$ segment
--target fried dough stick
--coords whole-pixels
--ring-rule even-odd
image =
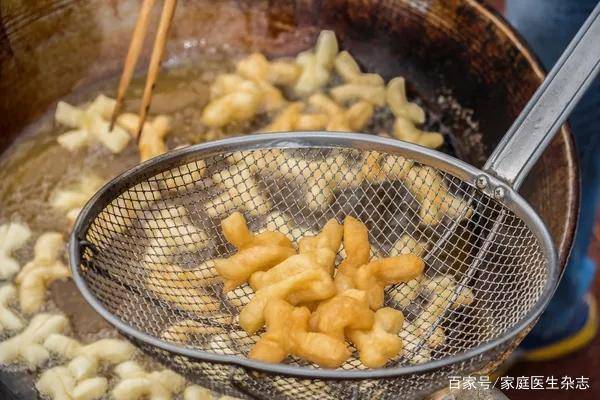
[[[249,231],[246,220],[241,213],[235,212],[223,220],[221,224],[225,238],[238,249],[237,253],[228,258],[215,260],[215,267],[218,273],[224,280],[224,292],[230,291],[247,281],[254,272],[268,270],[296,253],[291,242],[283,233],[268,231],[256,234]]]

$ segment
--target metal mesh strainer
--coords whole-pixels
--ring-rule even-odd
[[[301,380],[274,375],[247,377],[236,367],[221,364],[234,362],[254,369],[334,378],[342,372],[345,378],[414,372],[413,389],[428,389],[440,383],[440,363],[448,375],[478,370],[497,358],[490,355],[511,344],[509,337],[524,329],[550,295],[557,278],[552,244],[541,222],[518,196],[512,193],[502,203],[471,185],[477,176],[471,167],[450,170],[446,156],[404,144],[363,135],[307,134],[267,135],[217,142],[196,148],[185,149],[120,178],[97,198],[86,222],[76,279],[85,286],[88,298],[128,334],[166,349],[175,349],[183,357],[163,357],[187,372],[193,371],[206,383],[230,385],[235,378],[251,392],[267,393],[297,386],[301,397],[311,398],[310,391]],[[246,213],[251,229],[276,228],[298,239],[301,234],[318,231],[329,218],[353,215],[368,225],[375,256],[388,256],[400,238],[408,234],[425,249],[426,277],[452,276],[457,285],[439,295],[448,298],[437,322],[447,333],[444,345],[430,350],[427,336],[406,335],[404,356],[389,363],[387,370],[366,371],[357,358],[353,357],[337,371],[322,370],[295,358],[285,365],[262,365],[245,357],[258,337],[244,333],[233,318],[254,293],[247,285],[224,295],[208,260],[231,255],[235,250],[222,236],[220,222],[232,206]],[[428,312],[438,281],[434,281],[405,308],[402,300],[412,292],[406,284],[387,288],[387,305],[402,309],[408,321]],[[403,384],[397,378],[380,381],[326,384],[333,397],[354,387],[360,391],[368,387],[395,394]],[[423,225],[426,200],[450,196],[462,200],[435,214],[436,224]],[[378,183],[361,179],[359,172],[371,157],[386,161],[385,174]],[[453,307],[453,301],[468,289],[476,300],[465,307]],[[407,185],[406,167],[411,167],[424,173]],[[304,178],[293,182],[282,172],[291,169]],[[320,190],[307,197],[306,183],[312,181]],[[434,362],[416,366],[411,365],[430,356]],[[204,362],[206,353],[213,354],[218,363]],[[317,183],[329,179],[326,171],[337,177],[326,185]],[[226,159],[241,158],[232,168]],[[317,391],[324,381],[311,381]],[[437,170],[428,170],[422,165],[437,165]]]
[[[548,104],[569,108],[584,88],[590,76],[565,75],[575,65],[564,57],[495,154],[484,172],[448,156],[413,145],[365,135],[329,133],[287,133],[236,138],[182,149],[146,162],[112,181],[91,200],[77,220],[70,245],[70,258],[75,281],[87,300],[108,320],[156,356],[194,380],[222,392],[241,397],[304,399],[321,398],[418,398],[448,384],[447,376],[490,371],[518,344],[547,303],[557,283],[557,265],[551,238],[538,216],[509,185],[516,186],[532,164],[531,148],[544,146],[554,125],[562,123],[566,114],[548,113]],[[391,360],[385,368],[368,370],[354,357],[337,370],[320,369],[300,359],[289,358],[285,364],[266,364],[246,358],[249,350],[259,337],[244,333],[234,319],[253,292],[245,285],[225,295],[209,260],[231,255],[235,249],[224,240],[219,221],[235,209],[246,214],[252,231],[276,227],[297,240],[302,235],[320,230],[327,219],[353,215],[368,225],[374,256],[386,256],[407,246],[421,246],[427,266],[425,275],[433,280],[416,294],[406,283],[387,288],[386,304],[403,310],[408,322],[432,313],[433,324],[418,335],[403,332],[404,350],[401,357]],[[443,344],[433,346],[430,340],[439,325],[447,335]],[[564,97],[552,100],[543,93],[557,93],[559,88]],[[597,63],[576,63],[597,70]],[[517,144],[523,130],[531,133]],[[583,50],[574,44],[567,53]],[[474,301],[460,301],[470,295]]]

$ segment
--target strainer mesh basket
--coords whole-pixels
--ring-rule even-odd
[[[74,264],[76,280],[93,306],[144,349],[197,382],[224,393],[240,397],[305,399],[344,398],[418,398],[448,384],[449,376],[490,371],[518,344],[545,302],[555,278],[539,233],[516,205],[498,201],[466,181],[466,172],[446,173],[442,163],[401,150],[364,150],[346,142],[342,145],[278,148],[265,146],[243,149],[213,147],[208,150],[184,151],[155,162],[151,167],[124,175],[99,193],[94,205],[83,211],[74,232],[79,250]],[[409,251],[420,252],[426,263],[425,276],[419,289],[403,283],[386,288],[386,305],[403,311],[407,323],[426,313],[434,298],[445,295],[444,309],[423,335],[409,335],[401,331],[405,349],[382,370],[367,370],[354,354],[340,369],[328,371],[292,356],[282,365],[272,366],[247,359],[247,354],[260,335],[246,335],[235,318],[254,293],[246,284],[226,294],[210,260],[234,255],[236,249],[225,240],[219,223],[236,209],[244,214],[252,232],[276,228],[296,241],[305,234],[317,234],[328,219],[335,218],[341,223],[346,215],[352,215],[368,225],[373,258]],[[443,329],[445,340],[433,346],[430,339],[438,327]],[[435,284],[451,281],[450,290],[436,290]],[[469,295],[471,301],[461,305],[459,298]],[[422,173],[416,177],[407,173],[412,168]]]

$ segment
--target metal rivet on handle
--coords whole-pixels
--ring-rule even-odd
[[[500,186],[499,186],[495,188],[493,194],[495,199],[503,199],[506,194],[506,192],[504,188]]]
[[[484,189],[486,188],[488,184],[488,180],[486,176],[482,175],[481,175],[476,178],[476,186],[480,189]]]

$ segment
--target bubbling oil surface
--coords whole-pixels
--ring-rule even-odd
[[[106,181],[139,163],[139,155],[133,140],[122,153],[115,155],[99,145],[92,145],[73,153],[61,147],[55,138],[68,129],[54,122],[54,105],[45,115],[28,128],[0,157],[0,224],[13,221],[26,223],[32,230],[34,239],[45,231],[58,231],[68,237],[70,224],[63,212],[52,208],[49,200],[55,190],[75,185],[83,175],[94,174]],[[272,116],[266,115],[260,116],[250,123],[242,123],[229,126],[215,137],[212,131],[200,122],[201,112],[209,97],[209,86],[218,74],[233,69],[233,59],[215,54],[212,58],[204,57],[201,63],[170,66],[162,71],[154,91],[150,115],[165,114],[172,118],[172,130],[167,139],[168,148],[200,143],[209,140],[251,132],[265,125]],[[71,281],[54,282],[45,310],[63,312],[71,322],[71,334],[78,339],[86,342],[109,336],[115,336],[116,331],[90,308]],[[116,78],[83,89],[62,99],[73,105],[81,105],[91,101],[101,92],[115,98]],[[388,109],[376,109],[375,114],[366,129],[367,133],[389,132],[393,123],[393,117]],[[145,75],[134,78],[125,100],[124,111],[137,113],[145,79]],[[35,240],[31,240],[16,256],[22,265],[31,259]],[[154,367],[155,362],[146,358],[139,361],[148,368]],[[430,128],[447,133],[435,122]],[[440,121],[431,115],[428,109],[428,121]]]

